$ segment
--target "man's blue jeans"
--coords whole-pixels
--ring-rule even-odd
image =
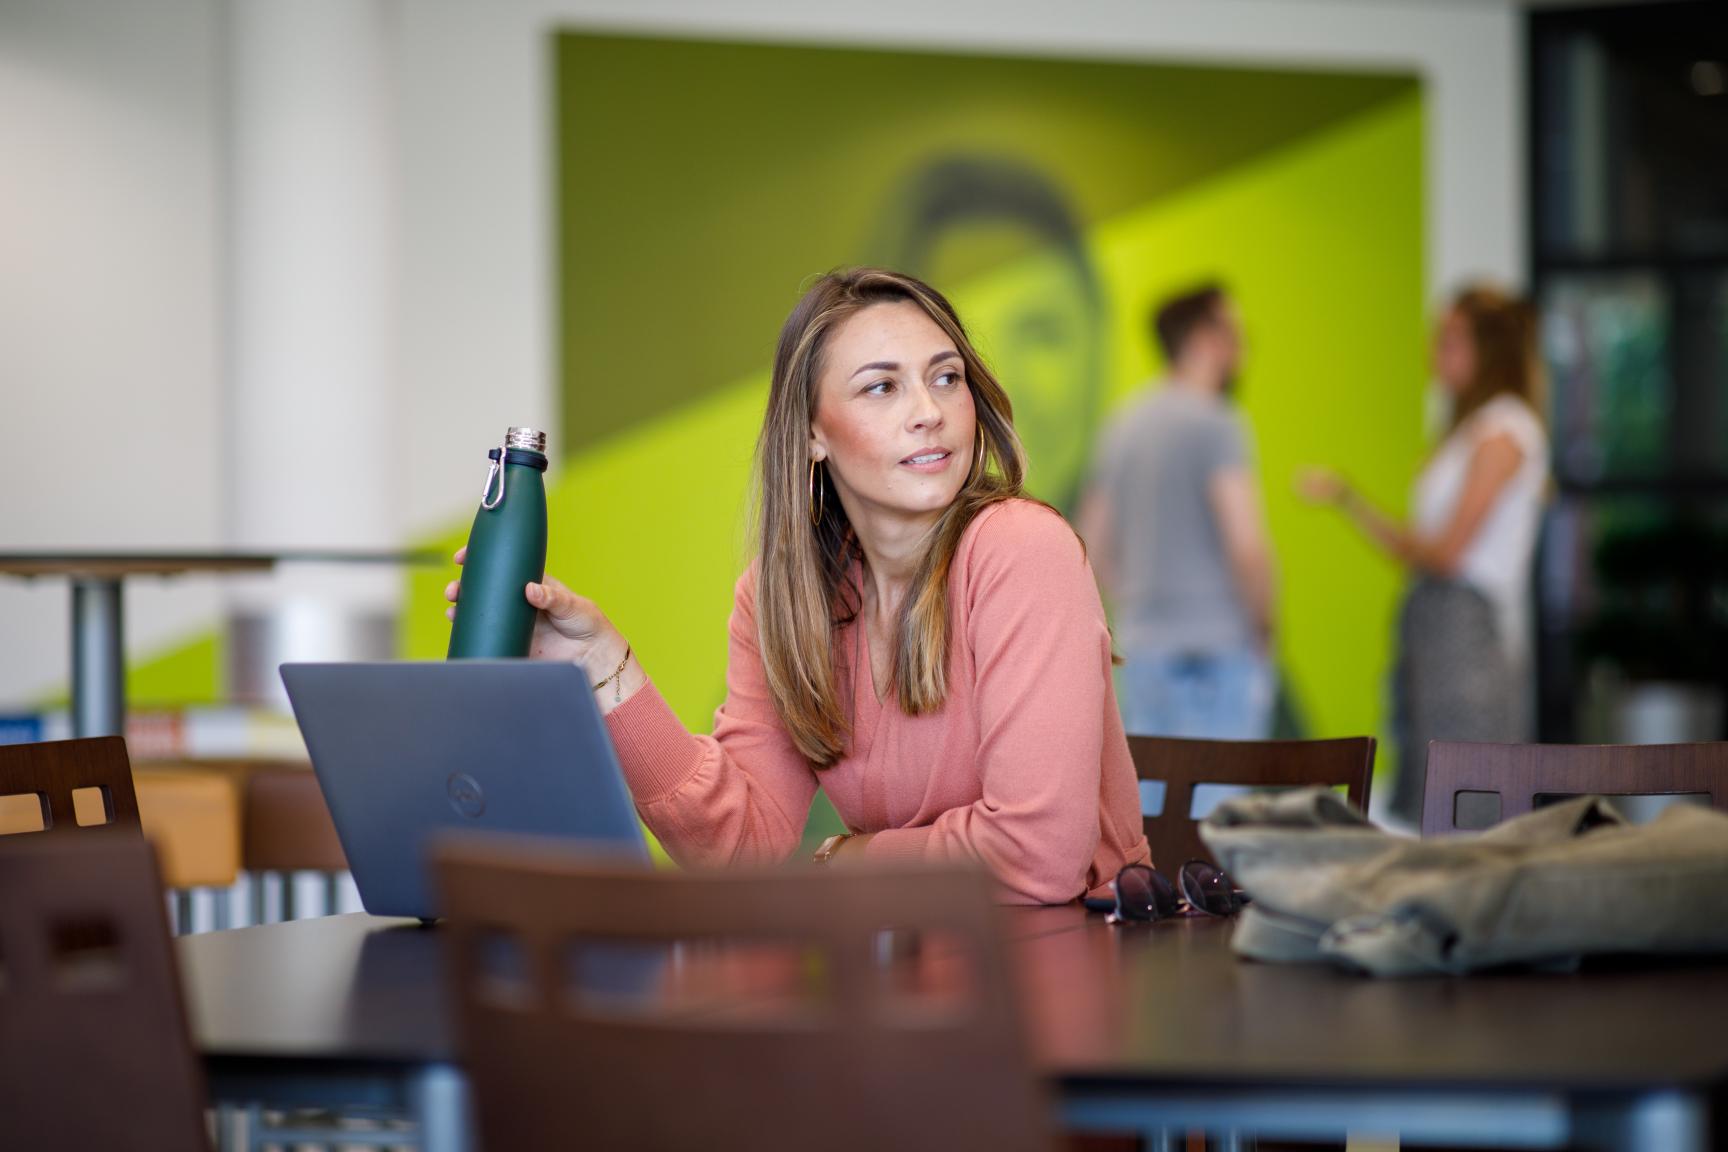
[[[1274,703],[1274,677],[1269,660],[1257,650],[1239,649],[1213,652],[1129,651],[1119,672],[1118,695],[1126,731],[1131,735],[1152,735],[1189,738],[1251,740],[1269,737]]]

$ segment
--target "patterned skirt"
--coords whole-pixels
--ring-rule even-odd
[[[1493,605],[1479,589],[1455,580],[1426,577],[1414,581],[1406,591],[1399,614],[1397,658],[1392,681],[1392,721],[1398,761],[1389,810],[1403,820],[1420,825],[1425,784],[1427,748],[1431,740],[1515,742],[1525,738],[1525,686],[1500,639]]]

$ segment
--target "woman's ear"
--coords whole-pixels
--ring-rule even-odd
[[[825,460],[828,454],[824,438],[812,426],[809,442],[809,451],[811,459],[819,462]]]

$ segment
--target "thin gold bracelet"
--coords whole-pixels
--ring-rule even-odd
[[[626,653],[618,666],[611,674],[594,685],[594,691],[598,692],[602,688],[609,683],[614,683],[614,705],[621,702],[622,683],[621,676],[631,657],[632,653],[631,646],[627,644]]]

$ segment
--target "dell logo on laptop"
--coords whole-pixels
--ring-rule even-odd
[[[446,792],[452,807],[461,815],[471,818],[477,818],[483,814],[485,809],[485,796],[478,782],[471,776],[462,772],[452,772],[447,779]]]

